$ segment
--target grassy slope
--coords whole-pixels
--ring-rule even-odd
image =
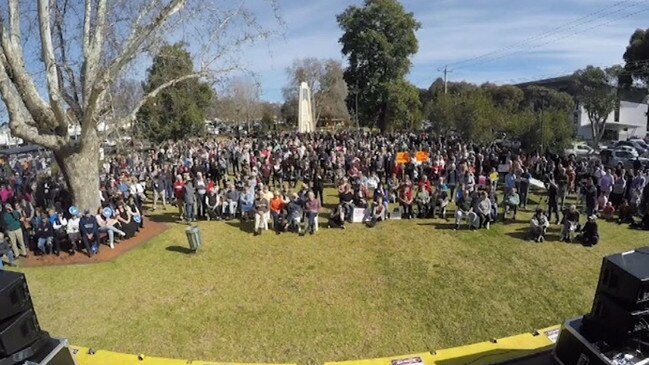
[[[66,336],[75,344],[118,351],[172,357],[229,361],[319,363],[326,361],[376,357],[426,351],[511,335],[554,324],[589,310],[602,256],[648,244],[647,235],[611,224],[600,224],[604,242],[592,249],[552,242],[533,244],[519,239],[528,224],[496,225],[490,231],[454,232],[441,220],[386,222],[371,230],[356,224],[344,231],[323,229],[314,236],[279,235],[268,232],[256,238],[235,223],[201,222],[205,250],[192,257],[166,248],[186,245],[183,227],[179,225],[112,263],[84,266],[25,269],[42,327],[57,335]],[[529,215],[518,216],[526,221]]]

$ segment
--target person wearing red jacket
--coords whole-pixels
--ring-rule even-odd
[[[182,180],[182,176],[177,174],[176,179],[176,180],[173,185],[175,198],[176,198],[176,202],[179,212],[180,220],[184,219],[183,218],[184,195],[184,183]]]

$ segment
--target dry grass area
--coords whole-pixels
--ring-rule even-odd
[[[204,222],[200,224],[205,244],[203,252],[190,256],[178,247],[187,246],[183,225],[178,225],[112,263],[92,265],[25,269],[42,326],[56,336],[66,336],[75,344],[117,351],[180,358],[248,362],[297,362],[301,364],[320,364],[326,361],[376,357],[432,350],[516,334],[555,324],[589,310],[602,256],[649,244],[648,235],[609,223],[600,223],[603,241],[593,249],[551,241],[539,245],[521,240],[530,214],[520,214],[521,223],[495,226],[489,231],[451,231],[451,224],[440,220],[387,221],[370,230],[358,224],[343,230],[322,229],[314,236],[269,233],[253,238],[250,226],[232,222]],[[158,220],[169,219],[169,214],[157,216]],[[333,203],[336,197],[330,196],[327,203]]]

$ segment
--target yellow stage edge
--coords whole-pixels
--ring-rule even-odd
[[[323,365],[467,365],[485,365],[509,361],[534,355],[549,350],[554,346],[561,327],[557,325],[529,333],[458,347],[427,352],[373,359],[327,362]],[[171,359],[142,355],[124,354],[110,351],[98,350],[93,354],[89,354],[89,348],[77,346],[69,346],[79,365],[185,365],[297,365],[293,363],[280,364],[244,363]]]

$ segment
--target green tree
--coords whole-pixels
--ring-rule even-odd
[[[177,83],[163,90],[157,95],[149,100],[139,111],[138,117],[143,135],[152,141],[159,142],[170,139],[176,140],[194,136],[198,136],[204,134],[204,123],[206,114],[211,104],[213,92],[209,85],[201,82],[197,79],[189,79]],[[161,85],[180,76],[193,72],[193,65],[191,57],[184,44],[177,43],[172,45],[164,45],[153,59],[153,63],[147,72],[147,78],[143,87],[147,94]]]
[[[644,83],[645,87],[649,86],[649,28],[645,30],[637,29],[631,37],[624,56],[625,63],[624,72],[620,77],[620,83],[625,86],[631,86],[635,80]]]
[[[424,109],[424,113],[426,117],[431,124],[433,131],[439,135],[445,136],[456,131],[456,108],[455,110],[456,103],[453,95],[442,93],[428,102]]]
[[[413,85],[405,81],[395,83],[391,83],[385,86],[387,93],[387,103],[386,128],[392,130],[411,130],[419,127],[422,119],[421,104],[419,96],[419,90]]]
[[[586,69],[577,71],[574,78],[575,88],[578,100],[585,110],[588,116],[591,126],[592,140],[593,146],[597,146],[603,137],[609,115],[614,111],[618,101],[617,88],[614,84],[617,79],[617,75],[614,69],[602,69],[597,67],[589,66]]]
[[[339,41],[342,46],[342,53],[348,57],[349,65],[344,73],[344,78],[351,91],[347,99],[348,106],[364,124],[371,127],[376,126],[382,131],[387,130],[395,119],[393,111],[388,110],[390,102],[390,94],[395,94],[395,87],[404,86],[404,81],[411,65],[410,57],[418,51],[418,43],[415,32],[421,26],[415,19],[413,13],[408,13],[397,0],[365,0],[363,7],[351,6],[336,17],[343,34]],[[409,94],[410,90],[398,90],[399,95]]]

